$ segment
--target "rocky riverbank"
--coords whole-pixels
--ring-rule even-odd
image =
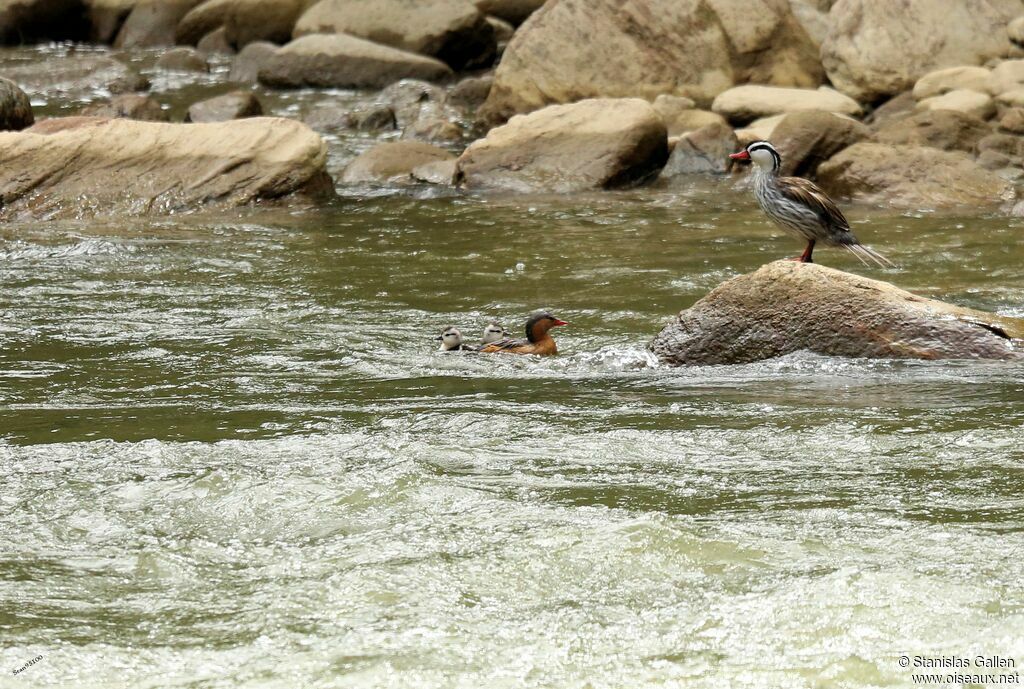
[[[24,0],[0,12],[0,38],[9,45],[71,40],[24,60],[25,48],[10,49],[0,65],[0,126],[16,132],[51,116],[82,115],[168,122],[168,133],[188,122],[213,122],[265,114],[302,121],[324,138],[327,153],[310,179],[330,174],[340,191],[349,185],[412,185],[521,192],[609,188],[663,181],[680,186],[694,175],[734,173],[723,154],[756,137],[774,139],[790,172],[814,178],[837,197],[905,208],[976,207],[1023,215],[1024,145],[1024,9],[1020,0],[919,0],[911,4],[871,0],[706,0],[684,4],[670,0],[428,0],[411,4],[394,0]],[[32,148],[31,135],[7,134],[0,155],[16,165],[20,179],[47,178],[49,162],[21,153]],[[234,130],[242,150],[256,150],[271,136],[288,137],[302,125],[272,120]],[[74,172],[83,193],[104,187],[110,160],[94,169],[80,161]],[[207,195],[180,194],[175,204],[151,203],[148,191],[125,205],[137,210],[206,203]],[[53,213],[61,194],[42,204],[18,203],[19,192],[10,192],[8,214]],[[395,155],[401,149],[371,150],[397,140],[420,142],[416,155]],[[275,107],[275,101],[297,88],[302,107]],[[102,206],[102,193],[84,206]],[[185,129],[169,137],[192,138]]]

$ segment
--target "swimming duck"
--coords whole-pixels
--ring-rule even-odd
[[[845,217],[834,201],[819,187],[807,179],[780,176],[781,156],[768,141],[756,141],[746,146],[744,150],[729,156],[733,160],[754,162],[754,193],[761,208],[776,225],[808,242],[803,254],[794,260],[811,264],[815,242],[847,249],[866,265],[868,258],[883,267],[893,267],[893,263],[871,248],[861,244],[853,234]]]
[[[568,323],[557,318],[544,310],[531,315],[526,324],[527,339],[506,339],[483,346],[479,351],[486,353],[530,354],[545,356],[557,354],[557,348],[555,342],[548,332],[552,327],[568,325]]]
[[[500,341],[508,338],[509,335],[502,325],[495,321],[493,321],[485,327],[481,343],[482,345],[486,345]]]
[[[463,344],[463,337],[461,332],[456,326],[448,326],[443,329],[441,334],[434,339],[441,342],[439,350],[443,352],[456,351],[475,351],[476,348]]]

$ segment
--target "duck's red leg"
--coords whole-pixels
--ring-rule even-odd
[[[812,256],[813,251],[815,244],[815,239],[810,239],[808,244],[803,253],[798,260],[799,262],[808,263],[813,263]]]

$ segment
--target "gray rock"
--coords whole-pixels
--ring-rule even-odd
[[[168,50],[159,57],[156,63],[157,68],[170,71],[193,72],[209,72],[209,65],[205,57],[194,48],[183,46]]]
[[[148,88],[149,81],[120,61],[104,55],[73,53],[56,56],[44,56],[4,69],[4,76],[15,82],[30,96],[37,94],[50,98],[58,95],[64,98],[78,100],[90,100],[96,97],[96,91],[108,90],[112,93],[124,93]]]
[[[453,87],[448,97],[448,101],[454,105],[469,108],[477,108],[486,100],[494,81],[493,76],[470,77],[462,80]]]
[[[917,113],[905,119],[892,118],[876,130],[872,138],[879,143],[902,145],[927,146],[944,150],[976,151],[980,140],[992,131],[990,126],[977,117],[961,112],[936,110]]]
[[[456,162],[453,158],[449,160],[439,160],[426,163],[419,165],[412,170],[410,174],[414,180],[431,184],[452,186],[456,168]]]
[[[160,103],[151,97],[141,94],[124,94],[112,98],[110,102],[94,104],[83,108],[78,114],[82,116],[113,118],[123,118],[146,121],[163,122],[169,122],[169,113],[163,109]]]
[[[226,30],[223,26],[203,36],[197,44],[196,49],[203,55],[208,57],[214,55],[235,55],[235,50],[228,40]]]
[[[805,350],[827,356],[914,359],[977,359],[1018,360],[1024,357],[1019,349],[1024,332],[1024,321],[968,309],[911,294],[885,282],[877,281],[814,264],[776,260],[751,273],[727,281],[668,323],[649,346],[662,362],[673,365],[712,365],[749,363]]]
[[[297,19],[311,4],[311,0],[204,0],[183,17],[176,30],[176,41],[180,44],[195,45],[204,36],[220,27],[224,26],[227,40],[233,46],[240,48],[254,41],[268,41],[276,43],[285,43],[290,39]]]
[[[114,42],[115,47],[124,48],[170,46],[175,45],[175,32],[180,20],[202,0],[159,0],[151,2],[140,2],[136,4],[122,26]]]
[[[186,122],[221,122],[263,115],[263,108],[255,94],[250,91],[239,90],[193,104],[189,109],[186,118]]]
[[[741,148],[732,127],[722,123],[713,123],[682,136],[673,150],[661,174],[662,178],[686,174],[720,174],[729,171],[731,161],[728,156]]]
[[[17,84],[8,79],[0,77],[0,130],[15,131],[21,130],[31,126],[35,122],[30,100]]]
[[[253,84],[257,83],[259,71],[280,47],[270,42],[256,41],[246,45],[234,58],[228,78],[232,82]]]
[[[354,159],[345,169],[341,181],[348,184],[365,183],[382,183],[407,182],[412,180],[411,175],[412,170],[428,163],[454,160],[454,156],[446,150],[417,141],[402,141],[378,145]]]
[[[781,174],[804,177],[814,177],[820,165],[843,149],[868,137],[871,132],[868,127],[852,119],[820,111],[809,111],[789,114],[775,128],[772,135],[772,141],[782,156],[783,160]]]

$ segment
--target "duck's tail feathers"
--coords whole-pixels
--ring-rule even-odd
[[[870,266],[869,259],[882,268],[893,268],[897,266],[894,263],[868,246],[857,244],[844,245],[853,254],[866,266]]]

